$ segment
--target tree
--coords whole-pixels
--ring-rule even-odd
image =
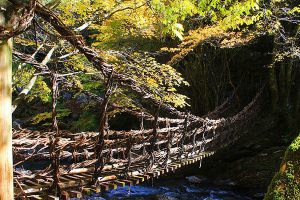
[[[0,3],[1,10],[0,15],[0,37],[1,41],[0,46],[0,117],[0,185],[0,200],[10,200],[14,199],[13,190],[13,168],[12,145],[12,126],[11,103],[12,79],[12,36],[21,32],[26,29],[33,16],[32,12],[35,5],[35,1],[11,1],[1,0]]]
[[[12,58],[12,39],[2,40],[0,46],[0,103],[1,101],[0,108],[0,168],[0,200],[8,200],[13,199],[13,172],[12,141],[12,130],[11,99],[11,92],[12,78],[11,74]]]

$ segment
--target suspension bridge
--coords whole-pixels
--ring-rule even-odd
[[[14,165],[15,169],[14,173],[15,193],[16,198],[23,199],[59,199],[80,198],[88,194],[102,192],[119,187],[136,184],[170,173],[184,166],[198,162],[200,167],[203,159],[212,155],[220,149],[236,141],[241,135],[242,131],[258,114],[262,106],[263,87],[248,105],[231,117],[221,118],[222,112],[229,106],[227,101],[215,110],[204,117],[198,117],[187,113],[184,118],[173,119],[159,117],[157,113],[153,118],[145,117],[143,113],[140,114],[140,129],[128,131],[114,131],[108,129],[107,120],[100,132],[91,132],[73,133],[60,130],[45,132],[23,129],[14,130],[13,139]],[[152,128],[144,129],[145,120],[152,122]],[[19,167],[30,163],[31,167]]]
[[[128,74],[116,71],[113,66],[105,62],[99,53],[85,44],[83,37],[80,37],[60,20],[58,16],[46,7],[38,3],[33,5],[36,14],[55,29],[59,35],[75,47],[107,80],[104,98],[94,97],[101,102],[99,128],[99,132],[91,132],[73,133],[61,130],[58,127],[56,107],[58,95],[58,82],[64,82],[65,87],[70,83],[47,66],[37,61],[30,56],[14,51],[15,56],[25,63],[30,64],[38,71],[51,75],[52,87],[52,131],[40,131],[18,128],[13,131],[14,177],[15,199],[61,199],[80,198],[84,195],[102,192],[127,185],[138,184],[148,179],[157,178],[162,175],[173,172],[183,166],[198,162],[200,167],[203,159],[212,155],[217,151],[235,142],[241,135],[243,131],[259,113],[263,105],[262,99],[263,87],[258,91],[256,95],[248,105],[234,115],[224,117],[223,113],[231,107],[229,99],[212,112],[202,117],[180,112],[170,105],[158,101],[149,91],[147,85],[138,82]],[[157,108],[156,114],[140,113],[130,110],[125,111],[139,117],[141,122],[139,130],[123,131],[111,131],[107,122],[107,109],[116,107],[109,102],[114,83],[129,90],[138,96],[144,98],[153,106]],[[160,110],[164,110],[165,116],[173,116],[166,118],[159,117]],[[150,121],[151,127],[144,126],[146,121]]]

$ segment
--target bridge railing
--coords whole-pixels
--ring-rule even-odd
[[[216,119],[203,118],[187,115],[185,119],[179,119],[157,118],[157,124],[156,128],[143,130],[143,123],[140,130],[120,131],[105,130],[103,148],[101,152],[103,166],[98,173],[103,174],[115,172],[116,175],[125,177],[137,170],[147,173],[157,168],[164,168],[174,161],[195,156],[207,151],[215,151],[233,142],[240,136],[239,132],[244,127],[258,114],[261,107],[261,101],[262,89],[248,106],[232,117]],[[59,130],[59,137],[56,136],[57,132],[42,132],[22,129],[14,131],[13,140],[15,163],[15,167],[24,166],[30,164],[42,162],[47,165],[42,169],[31,168],[29,173],[25,170],[17,170],[15,174],[17,180],[21,181],[29,177],[52,177],[54,172],[52,164],[53,160],[51,154],[51,146],[54,141],[54,136],[56,140],[55,148],[59,153],[57,161],[58,163],[58,173],[63,174],[85,172],[95,172],[95,166],[99,161],[95,154],[95,143],[99,134],[98,132],[91,132],[73,133]]]

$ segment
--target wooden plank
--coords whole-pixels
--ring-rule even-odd
[[[140,183],[144,182],[145,180],[145,178],[141,176],[132,176],[132,178],[134,178],[138,179]]]
[[[169,169],[173,172],[177,169],[175,165],[169,164],[168,165],[168,169]]]
[[[72,174],[73,177],[78,178],[84,181],[91,181],[92,179],[92,177],[83,176],[78,174]]]
[[[120,187],[124,187],[126,184],[126,183],[122,181],[117,180],[113,182],[115,183],[115,184]]]
[[[107,175],[109,176],[99,177],[98,178],[98,182],[103,182],[108,181],[115,180],[118,178],[114,175]]]
[[[100,183],[99,185],[101,189],[101,191],[107,191],[111,188],[110,187],[108,184],[104,183]]]
[[[38,183],[34,182],[30,180],[25,180],[24,183],[29,186],[35,186],[37,188],[38,186],[38,188],[42,186]]]
[[[144,177],[145,180],[149,180],[150,178],[150,176],[146,174],[142,174],[138,176]]]
[[[60,181],[65,182],[72,181],[70,179],[63,176],[61,176],[60,179]]]
[[[147,172],[147,175],[150,175],[150,177],[158,177],[159,175],[160,174],[155,171],[151,172]]]
[[[187,161],[189,165],[193,163],[193,160],[191,159],[187,159]]]
[[[170,168],[166,167],[165,166],[164,171],[166,174],[170,172],[171,172]]]
[[[42,179],[36,179],[36,183],[37,182],[43,185],[51,185],[52,183],[52,182]]]
[[[164,168],[160,168],[156,170],[159,171],[160,175],[166,174],[165,173],[165,169]]]
[[[91,187],[91,189],[95,191],[95,193],[100,193],[101,192],[101,188],[99,187],[93,187],[95,186]]]
[[[64,175],[65,178],[73,180],[83,181],[83,180],[79,178],[72,175]]]
[[[64,188],[77,187],[85,185],[86,184],[81,181],[77,180],[70,180],[66,182],[60,182],[59,184],[61,188]]]
[[[181,167],[181,164],[179,164],[173,163],[172,165],[172,163],[168,165],[174,167],[174,170],[178,169],[180,165]]]
[[[129,180],[121,179],[117,181],[125,182],[124,183],[129,186],[135,185],[133,183],[133,181]]]
[[[82,194],[85,195],[90,195],[94,193],[98,193],[102,191],[99,189],[98,188],[98,192],[94,189],[86,187],[85,187],[83,188],[82,189]]]
[[[117,189],[117,184],[116,184],[112,181],[107,183],[109,185],[109,189],[113,190]]]
[[[39,195],[31,195],[27,197],[29,198],[27,199],[32,200],[43,200],[43,198]]]
[[[70,198],[69,193],[64,190],[61,192],[61,199],[64,200],[70,200]]]
[[[48,195],[47,198],[47,200],[59,200],[60,198],[56,196],[50,195]]]
[[[140,182],[139,178],[131,177],[130,177],[127,179],[133,182],[134,185],[135,183],[135,185],[140,183]]]
[[[93,174],[89,173],[80,173],[81,177],[82,176],[93,178]]]
[[[71,198],[82,198],[82,193],[74,190],[72,190],[68,191],[68,192]]]

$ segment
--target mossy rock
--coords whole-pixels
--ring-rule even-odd
[[[285,156],[282,163],[279,171],[274,177],[270,185],[267,193],[264,200],[300,200],[300,134],[288,148],[285,153]]]

